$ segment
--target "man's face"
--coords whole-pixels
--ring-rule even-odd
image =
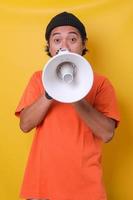
[[[49,40],[49,51],[51,55],[52,56],[56,55],[59,49],[67,49],[68,51],[82,55],[83,49],[85,49],[85,42],[83,42],[81,36],[79,32],[75,27],[69,26],[59,26],[61,27],[57,27],[52,30],[51,33]]]

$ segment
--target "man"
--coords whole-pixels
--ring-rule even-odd
[[[32,200],[83,200],[106,200],[106,195],[102,180],[101,157],[101,147],[102,141],[107,142],[111,140],[114,134],[114,131],[119,121],[119,116],[116,99],[113,87],[105,77],[94,73],[94,82],[91,90],[85,98],[75,103],[69,104],[57,102],[48,95],[42,85],[41,76],[42,72],[38,71],[33,74],[17,108],[16,115],[20,117],[20,127],[24,132],[28,132],[34,128],[36,128],[36,132],[30,154],[26,169],[23,183],[21,191],[21,197]],[[47,42],[47,51],[50,56],[55,56],[60,49],[66,49],[72,52],[82,55],[86,54],[86,42],[87,38],[85,28],[81,21],[71,13],[64,12],[55,16],[48,24],[45,35]]]

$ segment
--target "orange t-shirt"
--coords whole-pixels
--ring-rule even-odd
[[[43,122],[36,129],[36,131],[29,157],[25,173],[20,196],[23,198],[46,198],[50,200],[106,200],[106,195],[103,184],[102,179],[101,156],[101,147],[102,141],[94,135],[90,128],[84,122],[71,104],[62,103],[54,101]],[[94,81],[93,86],[89,94],[85,97],[87,101],[91,103],[93,107],[94,107],[105,115],[115,120],[116,120],[116,125],[119,121],[119,116],[116,99],[113,87],[105,77],[98,75],[94,73]],[[16,114],[18,117],[22,109],[31,104],[41,95],[44,94],[44,90],[41,79],[42,72],[39,71],[34,74],[25,90],[20,102],[16,110]]]

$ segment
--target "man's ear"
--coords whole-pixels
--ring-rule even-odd
[[[87,43],[87,39],[85,39],[84,38],[83,43],[84,48],[86,48]]]
[[[48,56],[52,57],[49,50],[49,44],[47,43],[45,47],[45,52],[46,52]]]
[[[85,40],[84,39],[82,43],[83,45],[83,50],[86,49],[87,41]]]
[[[85,55],[88,50],[87,47],[87,39],[83,39],[85,40],[82,40],[83,46],[82,56]]]

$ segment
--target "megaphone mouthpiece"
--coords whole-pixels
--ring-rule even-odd
[[[60,48],[56,51],[56,55],[59,54],[65,53],[69,53],[68,49],[64,48]]]

